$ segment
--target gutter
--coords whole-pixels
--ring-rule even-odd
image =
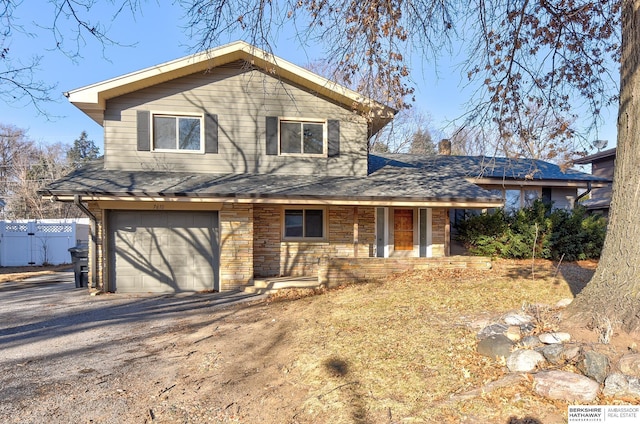
[[[592,186],[591,181],[588,181],[587,184],[587,190],[581,194],[576,198],[575,203],[579,202],[581,198],[582,198],[589,194],[592,190]]]
[[[91,276],[91,280],[90,284],[91,288],[96,288],[97,277],[96,273],[97,249],[96,240],[97,218],[82,202],[81,196],[76,194],[74,197],[74,204],[85,214],[90,218],[90,246],[89,269],[89,275]]]

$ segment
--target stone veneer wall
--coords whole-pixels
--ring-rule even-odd
[[[299,242],[281,241],[281,205],[268,205],[227,204],[220,210],[220,271],[221,291],[230,290],[244,285],[251,284],[254,276],[313,275],[318,272],[320,260],[324,257],[339,258],[354,258],[354,211],[358,213],[358,239],[357,252],[358,258],[368,258],[373,256],[373,247],[375,243],[375,207],[334,206],[328,207],[328,221],[329,239],[325,242]],[[88,202],[87,206],[96,217],[96,289],[105,291],[107,259],[105,256],[103,210],[99,208],[96,202]],[[445,256],[445,239],[446,209],[434,209],[432,216],[432,240],[434,256]],[[401,258],[399,262],[405,262],[423,258]],[[90,242],[89,260],[93,257],[92,246]],[[363,261],[362,266],[369,264]],[[91,273],[88,280],[92,281]]]
[[[371,207],[333,206],[328,206],[328,240],[320,242],[281,241],[282,206],[276,205],[254,205],[254,243],[253,247],[254,269],[254,275],[258,277],[313,275],[317,273],[320,258],[328,256],[335,257],[354,257],[356,251],[358,257],[368,257],[373,255],[373,248],[375,241],[375,209]],[[354,217],[357,210],[358,244],[354,245]]]
[[[103,242],[105,240],[104,233],[104,217],[103,210],[99,208],[96,202],[88,202],[87,207],[92,214],[96,217],[95,232],[96,230],[95,238],[96,252],[93,251],[93,243],[89,242],[89,272],[88,276],[89,286],[91,286],[93,279],[91,263],[94,259],[96,261],[95,268],[96,274],[95,279],[96,289],[99,290],[104,291],[106,278],[105,271],[106,267]],[[89,238],[93,237],[93,235],[89,233]]]
[[[341,258],[325,257],[320,262],[318,273],[318,283],[329,287],[333,287],[348,283],[379,280],[393,274],[414,270],[421,270],[435,268],[453,269],[468,268],[489,270],[492,266],[490,258],[482,257],[453,256],[453,257],[428,258],[418,257],[390,258]]]
[[[253,249],[254,222],[253,205],[249,204],[225,204],[219,213],[220,227],[220,291],[232,290],[252,283],[254,262]]]

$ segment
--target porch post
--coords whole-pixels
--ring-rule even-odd
[[[353,217],[353,235],[354,239],[353,240],[354,258],[358,257],[359,234],[358,219],[358,215],[359,211],[357,206],[354,206]]]
[[[450,252],[451,247],[450,238],[450,209],[446,209],[445,220],[445,249],[444,247],[445,252],[444,253],[446,257],[451,256],[451,250]]]

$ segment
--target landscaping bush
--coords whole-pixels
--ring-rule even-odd
[[[515,259],[524,259],[534,257],[558,260],[563,259],[569,261],[596,258],[600,256],[606,230],[606,220],[601,217],[587,215],[585,209],[579,206],[570,212],[565,210],[553,210],[538,199],[532,206],[521,209],[513,213],[506,213],[502,208],[489,213],[469,217],[456,225],[458,241],[462,242],[472,254]]]

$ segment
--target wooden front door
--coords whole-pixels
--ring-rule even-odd
[[[414,231],[413,227],[414,223],[413,214],[413,209],[394,209],[394,251],[409,251],[413,250],[414,244]]]

